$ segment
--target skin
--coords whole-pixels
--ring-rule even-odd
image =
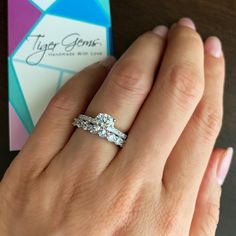
[[[219,218],[221,187],[216,180],[218,164],[224,155],[225,149],[213,149],[221,127],[223,111],[224,59],[223,54],[218,58],[207,53],[201,37],[195,30],[178,22],[169,31],[166,37],[161,37],[153,32],[148,32],[138,38],[118,61],[108,67],[101,63],[97,63],[85,69],[72,78],[51,101],[27,143],[11,165],[0,184],[0,235],[9,236],[37,236],[86,235],[93,236],[140,236],[162,235],[169,236],[214,236]],[[83,113],[93,116],[104,111],[117,119],[116,126],[121,130],[130,134],[122,150],[105,140],[79,129],[75,129],[71,124],[74,118]]]

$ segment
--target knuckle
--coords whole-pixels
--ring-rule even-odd
[[[207,225],[205,222],[203,223],[199,226],[199,230],[201,234],[202,235],[206,236],[210,236],[215,235],[215,232],[216,228],[215,230],[210,227],[212,226]]]
[[[210,222],[208,222],[212,224],[210,225],[216,226],[218,224],[219,220],[220,208],[218,204],[210,203],[211,202],[207,203],[207,211],[208,217]]]
[[[177,212],[177,209],[175,208],[168,208],[168,210],[165,210],[163,214],[162,221],[161,219],[162,231],[162,235],[173,235],[173,233],[178,233],[176,232],[180,230],[179,228],[180,218]]]
[[[195,31],[191,30],[187,29],[189,28],[183,27],[176,27],[173,31],[174,37],[182,39],[190,39],[193,44],[198,44],[199,46],[203,46],[203,42],[201,37],[199,33]]]
[[[135,61],[131,61],[127,60],[120,63],[114,71],[113,69],[112,77],[108,82],[108,86],[109,84],[112,91],[113,92],[118,93],[123,96],[127,97],[128,96],[135,96],[146,95],[150,89],[150,84],[149,84],[147,79],[147,75],[143,69],[138,66],[135,65]]]
[[[190,103],[190,104],[198,102],[203,94],[204,86],[200,73],[195,70],[193,65],[189,64],[190,63],[186,63],[182,65],[176,65],[170,70],[169,81],[170,91],[175,97],[180,104],[185,106],[185,105]]]
[[[186,198],[184,198],[182,194],[177,194],[169,192],[166,192],[165,197],[165,201],[168,203],[161,208],[162,216],[163,216],[160,223],[161,223],[162,227],[162,235],[181,235],[176,232],[181,232],[183,233],[184,231],[180,222],[182,222],[184,217],[181,212],[183,212],[183,208],[184,210],[186,206]],[[175,233],[177,234],[172,234]]]
[[[207,203],[205,210],[206,210],[207,218],[204,218],[207,220],[202,221],[202,223],[200,226],[200,230],[202,233],[202,235],[210,236],[215,234],[216,229],[219,222],[219,216],[220,212],[219,205],[210,203]]]
[[[205,137],[208,138],[216,137],[220,131],[222,125],[223,117],[223,112],[221,108],[215,105],[211,104],[204,104],[204,102],[203,102],[201,103],[200,103],[195,112],[195,114],[194,116],[199,126],[205,133]]]

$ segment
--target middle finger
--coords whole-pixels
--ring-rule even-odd
[[[116,159],[126,162],[126,168],[130,169],[132,165],[141,167],[144,172],[146,166],[149,175],[153,175],[153,181],[157,181],[161,182],[164,167],[167,159],[193,113],[202,96],[204,88],[204,56],[203,43],[201,37],[195,30],[194,24],[189,19],[183,19],[170,30],[167,47],[157,80],[151,92],[139,114],[130,132],[125,149],[121,158]],[[123,163],[120,165],[125,166]]]

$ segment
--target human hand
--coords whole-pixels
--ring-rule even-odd
[[[221,187],[228,170],[232,156],[232,149],[213,149],[221,126],[223,112],[224,58],[219,42],[216,38],[208,38],[204,45],[200,36],[195,30],[194,24],[189,19],[182,19],[170,29],[167,37],[167,29],[162,26],[139,37],[116,63],[113,57],[86,68],[69,81],[52,100],[27,143],[11,165],[0,184],[0,235],[9,236],[52,236],[56,235],[83,236],[124,236],[150,236],[154,235],[169,236],[214,236],[218,221]],[[97,136],[80,129],[75,130],[71,123],[79,113],[95,116],[100,112],[105,112],[116,118],[117,127],[130,135],[122,149]]]

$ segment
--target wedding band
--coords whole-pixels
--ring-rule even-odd
[[[78,118],[74,119],[73,125],[77,127],[90,132],[90,133],[98,135],[98,136],[106,139],[110,142],[115,144],[118,146],[123,147],[124,144],[126,139],[127,139],[127,135],[119,130],[115,128],[115,122],[116,120],[111,116],[105,113],[99,113],[95,118],[81,114]]]

